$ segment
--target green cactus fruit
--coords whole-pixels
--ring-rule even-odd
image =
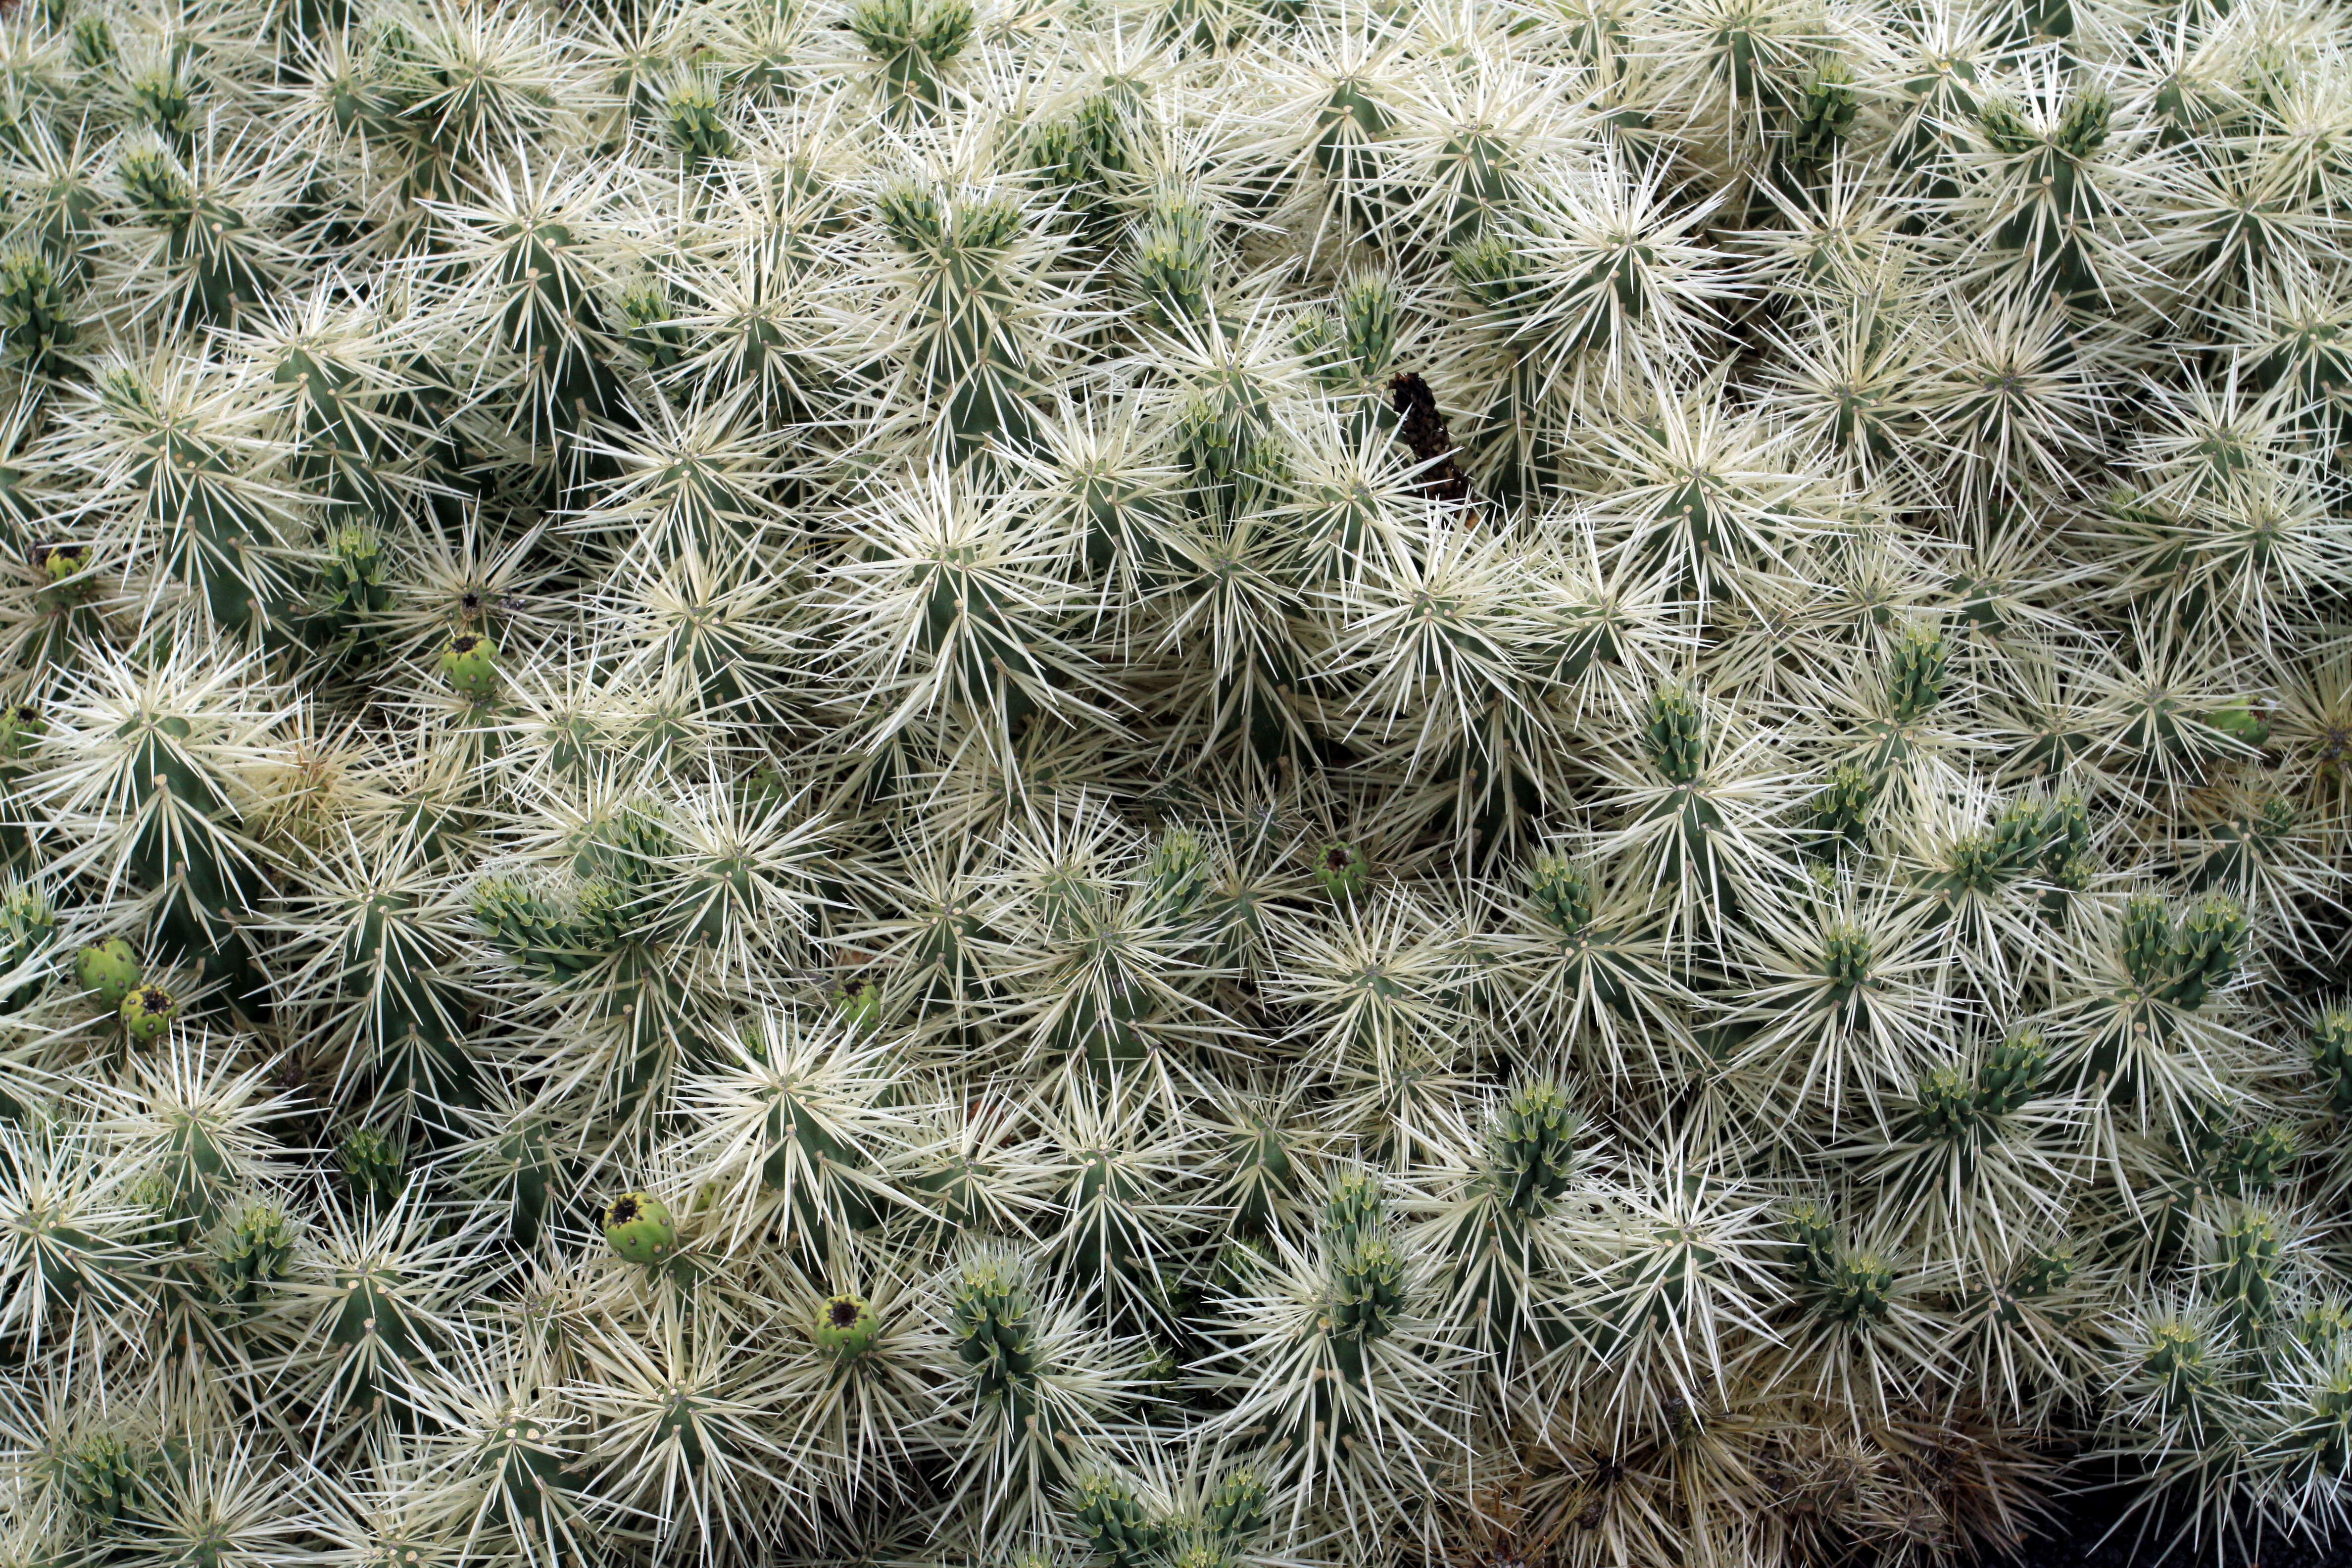
[[[2257,705],[2243,701],[2225,706],[2208,714],[2205,721],[2210,727],[2250,747],[2260,748],[2267,743],[2271,731],[2270,726]]]
[[[67,609],[89,598],[95,587],[86,577],[93,557],[88,545],[73,542],[53,542],[40,547],[36,555],[45,581],[35,595],[37,608],[52,613]]]
[[[855,982],[844,981],[831,994],[829,1005],[851,1032],[862,1034],[870,1032],[880,1025],[884,1009],[884,999],[879,986],[871,979]]]
[[[493,640],[482,633],[463,631],[453,637],[440,656],[440,669],[455,689],[476,700],[487,697],[496,689],[498,648]]]
[[[27,761],[34,744],[48,728],[38,708],[27,701],[0,705],[0,766],[12,766]]]
[[[170,992],[161,985],[150,983],[135,985],[122,997],[117,1013],[127,1034],[134,1040],[151,1042],[162,1037],[168,1028],[177,1010],[177,1003]]]
[[[844,1362],[856,1359],[871,1349],[880,1332],[880,1321],[867,1300],[856,1294],[843,1293],[829,1297],[821,1304],[813,1336],[819,1348]]]
[[[1369,884],[1371,872],[1370,862],[1361,850],[1348,843],[1333,841],[1319,846],[1314,860],[1314,873],[1318,882],[1328,895],[1336,900],[1346,901],[1360,894]]]
[[[667,1261],[677,1247],[677,1226],[670,1211],[661,1201],[644,1192],[625,1193],[614,1200],[604,1215],[604,1234],[614,1253],[629,1262],[649,1266]]]

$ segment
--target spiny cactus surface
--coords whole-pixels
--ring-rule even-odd
[[[2111,1488],[2122,1541],[2216,1560],[2342,1542],[2352,1510],[2352,950],[2346,874],[2352,695],[2352,11],[2317,0],[20,0],[0,14],[0,1568],[1736,1568],[1959,1563],[2025,1549],[2068,1493]]]

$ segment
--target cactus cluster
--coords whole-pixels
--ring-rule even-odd
[[[2214,1555],[2342,1539],[2352,1516],[2352,11],[2314,0],[18,0],[0,13],[0,1566],[1392,1568],[1955,1563],[2021,1548],[2071,1490],[2115,1488],[2126,1537]]]

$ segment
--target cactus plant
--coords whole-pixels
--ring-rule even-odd
[[[2342,1542],[2352,1527],[2352,289],[2343,0],[2023,0],[2017,5],[995,0],[25,0],[0,14],[0,1560],[1181,1566],[1953,1562],[2017,1552],[2068,1490],[2115,1488],[2128,1539],[2225,1560]]]

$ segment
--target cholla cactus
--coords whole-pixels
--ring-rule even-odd
[[[2015,1548],[2064,1488],[2116,1483],[2134,1528],[2223,1554],[2352,1526],[2352,289],[2343,0],[1796,6],[1742,0],[1340,5],[1213,0],[26,1],[0,14],[0,1545],[5,1563],[1015,1563],[1057,1568],[1953,1562]]]

